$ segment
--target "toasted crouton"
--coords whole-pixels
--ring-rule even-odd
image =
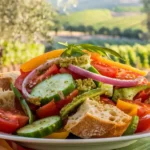
[[[20,72],[18,71],[11,71],[13,72],[0,73],[0,88],[3,90],[10,90],[10,84],[11,82],[14,83],[16,79],[20,74]]]
[[[132,117],[126,114],[115,106],[108,104],[102,104],[92,100],[86,100],[79,108],[77,112],[73,115],[69,117],[67,124],[65,125],[65,129],[73,134],[82,138],[89,138],[108,137],[112,137],[121,136],[127,128],[131,121]]]
[[[15,107],[15,96],[13,92],[13,91],[8,90],[6,91],[2,91],[2,89],[0,89],[0,108],[9,109],[14,109]]]

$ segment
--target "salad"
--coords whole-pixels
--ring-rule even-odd
[[[65,49],[52,51],[32,59],[20,66],[20,75],[14,80],[16,81],[10,83],[10,90],[2,89],[1,94],[11,95],[10,101],[5,97],[5,104],[8,100],[10,105],[3,107],[3,104],[0,104],[0,131],[3,132],[20,136],[38,138],[50,138],[65,139],[71,134],[81,138],[102,138],[122,136],[134,134],[140,132],[150,132],[150,85],[146,78],[145,79],[146,72],[121,63],[115,62],[110,59],[112,55],[121,59],[123,59],[118,53],[110,49],[92,45],[90,44],[74,44],[60,43],[67,47]],[[14,100],[11,104],[12,98]]]

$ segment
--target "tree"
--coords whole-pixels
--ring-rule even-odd
[[[122,36],[130,38],[133,38],[133,30],[131,29],[125,29],[123,33],[122,32]]]
[[[86,26],[82,25],[79,25],[77,28],[78,31],[82,32],[86,32],[87,29]]]
[[[56,13],[55,12],[52,8],[50,4],[44,0],[0,0],[0,37],[7,40],[9,39],[25,41],[32,39],[35,41],[44,41],[49,39],[48,33],[49,29],[53,26],[53,19]]]
[[[138,29],[137,29],[133,31],[134,35],[134,38],[138,39],[142,39],[143,35],[144,34],[142,30]]]
[[[144,9],[144,10],[147,14],[147,26],[149,34],[150,37],[150,0],[141,0],[143,1]]]
[[[112,29],[111,34],[113,36],[120,36],[121,34],[121,32],[119,28],[117,27],[116,27]]]
[[[87,26],[87,29],[86,29],[89,34],[91,35],[95,33],[95,31],[93,27],[94,26],[89,26],[91,25]]]
[[[57,35],[58,31],[63,29],[63,27],[59,20],[54,20],[54,24],[55,24],[53,28],[51,29],[55,31],[55,35]]]
[[[103,27],[99,29],[98,33],[104,35],[110,35],[110,29],[106,28],[107,27]]]

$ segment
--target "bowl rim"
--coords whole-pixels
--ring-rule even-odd
[[[140,133],[132,135],[126,136],[116,137],[104,138],[100,138],[84,139],[49,139],[37,138],[33,138],[23,137],[15,135],[11,135],[4,133],[0,132],[0,137],[1,139],[10,140],[18,142],[32,143],[51,144],[67,144],[65,143],[70,144],[89,144],[93,143],[94,144],[99,143],[116,142],[123,141],[136,140],[142,138],[150,137],[150,133]]]

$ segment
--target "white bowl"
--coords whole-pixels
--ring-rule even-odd
[[[3,133],[0,133],[0,138],[10,140],[15,141],[24,146],[28,148],[32,148],[38,150],[84,150],[82,149],[89,150],[110,150],[127,146],[137,141],[138,139],[146,137],[150,137],[150,133],[145,133],[135,134],[130,136],[126,136],[109,138],[88,139],[50,139],[34,138],[18,137],[20,136],[11,135]]]

